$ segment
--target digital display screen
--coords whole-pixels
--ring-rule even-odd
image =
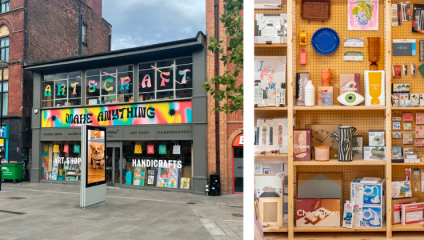
[[[89,187],[107,183],[106,182],[106,160],[105,156],[106,148],[106,128],[87,126],[87,165],[86,163],[87,168],[86,175],[87,173],[86,182],[86,186]]]

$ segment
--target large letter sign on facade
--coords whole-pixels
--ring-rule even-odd
[[[167,102],[144,104],[136,104],[81,108],[59,109],[42,110],[42,128],[59,127],[75,127],[83,125],[102,126],[138,125],[155,124],[169,124],[192,123],[192,101],[178,101],[176,102]]]

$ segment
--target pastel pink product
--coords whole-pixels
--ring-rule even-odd
[[[318,161],[328,161],[329,159],[330,146],[322,145],[318,146],[315,146],[315,159]]]

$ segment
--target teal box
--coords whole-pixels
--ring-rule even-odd
[[[65,175],[58,175],[57,178],[57,180],[61,180],[64,181],[65,179]]]
[[[132,185],[133,183],[133,172],[126,172],[126,185]]]

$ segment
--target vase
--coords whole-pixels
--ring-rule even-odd
[[[378,70],[378,67],[377,62],[379,61],[380,53],[380,37],[368,37],[368,59],[371,63],[369,70]]]
[[[358,25],[368,25],[368,24],[370,20],[371,19],[369,19],[365,16],[365,12],[359,12],[356,14],[356,18]]]
[[[331,71],[328,67],[328,69],[322,69],[321,76],[321,80],[323,84],[323,86],[332,86],[329,84],[334,82],[334,73],[333,75]]]

